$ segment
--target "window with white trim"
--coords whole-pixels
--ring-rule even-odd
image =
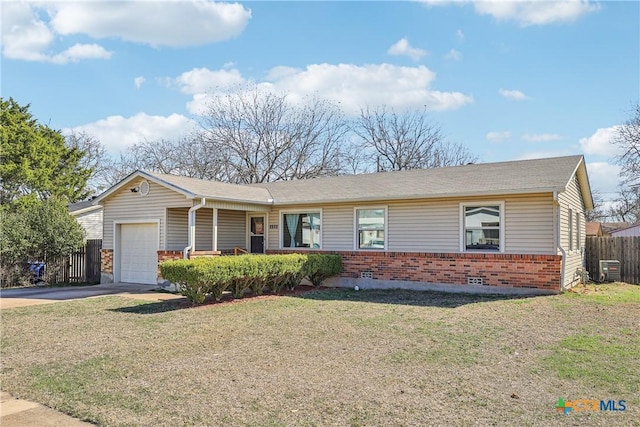
[[[317,249],[321,248],[321,214],[318,210],[314,212],[295,212],[291,213],[287,212],[282,214],[282,248],[304,248]]]
[[[503,251],[504,238],[503,234],[504,218],[504,204],[500,202],[498,203],[492,203],[473,205],[467,204],[461,205],[461,216],[463,235],[462,250],[469,251]]]
[[[356,240],[356,248],[367,250],[384,250],[386,247],[386,208],[355,208]]]

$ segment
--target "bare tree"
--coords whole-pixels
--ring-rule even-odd
[[[622,125],[618,127],[613,140],[614,144],[618,145],[622,150],[622,154],[617,157],[618,162],[622,168],[620,174],[624,184],[628,185],[638,194],[640,194],[640,104],[637,104],[634,108],[632,117]]]
[[[630,223],[635,223],[640,221],[640,197],[637,191],[625,186],[620,186],[618,193],[618,197],[615,199],[613,205],[607,210],[608,217],[614,221],[618,221]]]
[[[305,100],[301,105],[289,102],[286,94],[279,95],[261,90],[255,86],[248,86],[213,98],[204,117],[201,138],[208,152],[216,153],[224,163],[226,181],[241,183],[251,183],[310,178],[327,175],[334,175],[340,173],[340,144],[349,129],[340,109],[330,102],[314,98]]]
[[[593,205],[593,209],[586,212],[586,221],[593,222],[604,222],[608,217],[608,213],[604,205],[604,199],[602,195],[599,191],[595,190],[592,193]]]
[[[400,114],[383,106],[372,110],[368,108],[362,110],[354,126],[354,132],[361,140],[362,149],[371,151],[378,171],[402,170],[438,167],[465,164],[477,160],[464,146],[445,141],[439,126],[430,120],[426,110],[408,112]]]
[[[65,136],[65,143],[67,147],[77,149],[84,153],[80,163],[83,168],[91,170],[91,175],[87,183],[92,192],[99,192],[110,185],[109,178],[109,170],[111,164],[111,160],[103,144],[95,137],[83,131],[79,132],[73,131]]]

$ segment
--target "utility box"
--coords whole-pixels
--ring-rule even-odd
[[[599,260],[599,279],[601,282],[610,281],[621,281],[620,265],[620,261],[616,260]]]

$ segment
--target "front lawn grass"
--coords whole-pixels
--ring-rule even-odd
[[[3,310],[0,349],[3,390],[22,398],[31,399],[83,419],[107,426],[239,425],[243,426],[476,425],[640,425],[640,323],[640,286],[614,284],[547,297],[523,298],[462,295],[427,292],[328,290],[292,296],[264,297],[188,308],[179,302],[152,303],[114,296]],[[621,413],[577,412],[564,416],[554,409],[558,399],[627,400],[627,410]]]

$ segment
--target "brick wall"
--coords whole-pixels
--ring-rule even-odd
[[[179,250],[157,250],[158,258],[158,268],[157,275],[158,279],[162,279],[160,268],[160,264],[164,261],[183,259],[184,255],[183,251]]]
[[[101,249],[101,273],[113,274],[113,249]]]
[[[467,277],[481,277],[485,285],[501,287],[520,288],[533,288],[554,291],[560,291],[561,271],[561,255],[535,255],[460,253],[375,252],[337,251],[322,251],[326,253],[334,253],[342,256],[343,270],[340,276],[348,278],[361,278],[361,272],[371,272],[373,279],[411,281],[438,284],[467,285]],[[288,250],[269,250],[268,253],[288,253],[293,252]]]

